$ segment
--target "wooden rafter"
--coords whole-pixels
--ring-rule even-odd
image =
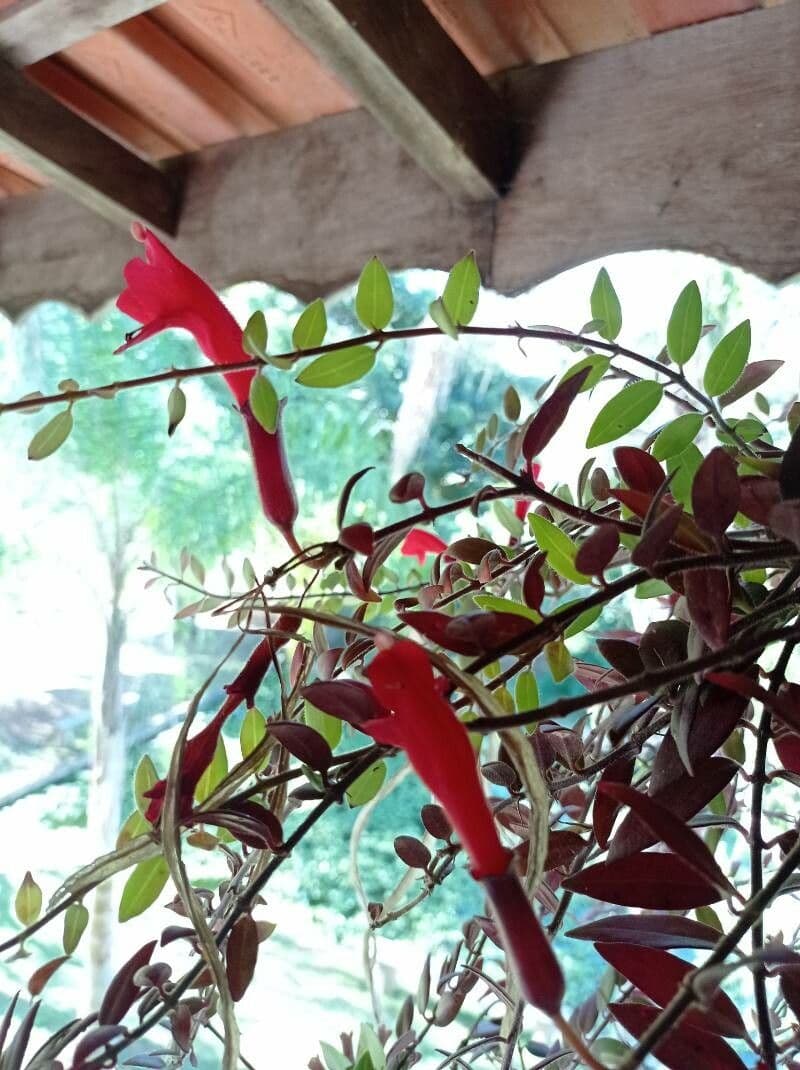
[[[476,201],[497,197],[508,181],[513,163],[512,138],[502,101],[468,61],[420,0],[398,0],[377,4],[372,0],[262,0],[353,92],[366,109],[401,143],[412,158],[455,198]],[[370,151],[367,144],[353,147],[368,168]]]
[[[0,61],[0,147],[41,173],[55,185],[106,219],[126,228],[133,218],[140,218],[169,234],[175,231],[178,203],[178,187],[174,177],[145,162],[56,101],[7,63]]]
[[[0,10],[0,55],[16,67],[29,65],[90,36],[100,30],[117,24],[152,8],[162,0],[19,0],[9,7]]]

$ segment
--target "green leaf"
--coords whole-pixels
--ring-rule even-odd
[[[549,669],[554,682],[559,683],[571,675],[574,669],[574,663],[572,657],[563,640],[556,640],[545,645],[544,652]]]
[[[123,824],[117,837],[116,848],[119,849],[132,840],[151,831],[152,826],[138,809],[134,809]]]
[[[679,453],[694,441],[703,424],[703,416],[699,413],[687,413],[678,417],[665,426],[657,435],[650,451],[656,460],[663,461]]]
[[[62,941],[64,952],[70,956],[76,949],[89,921],[89,910],[81,903],[75,902],[68,907],[64,915],[63,934]]]
[[[473,318],[477,307],[481,282],[480,274],[473,250],[454,265],[449,274],[442,296],[442,303],[453,325],[460,326],[469,324]]]
[[[634,594],[635,598],[643,600],[658,597],[662,597],[673,593],[672,588],[662,580],[656,579],[650,579],[644,581],[636,586]]]
[[[46,458],[60,448],[69,436],[73,428],[73,419],[71,408],[67,408],[55,416],[36,432],[28,445],[28,459],[34,461]]]
[[[137,809],[143,816],[149,806],[150,800],[145,797],[144,793],[154,787],[160,778],[153,762],[149,755],[144,754],[138,763],[134,773],[133,789]]]
[[[746,319],[731,330],[718,342],[709,359],[704,376],[704,389],[709,396],[716,397],[728,391],[740,377],[747,363],[751,345],[751,329],[750,320]]]
[[[256,748],[267,735],[267,728],[266,719],[259,709],[253,707],[248,709],[242,721],[240,732],[240,746],[242,757],[247,758]]]
[[[692,512],[691,495],[691,489],[695,474],[703,460],[703,455],[696,445],[692,443],[678,454],[671,457],[667,460],[667,470],[669,474],[675,473],[670,484],[670,491],[675,501],[682,503],[687,512]]]
[[[386,1056],[383,1047],[374,1030],[369,1024],[363,1022],[361,1026],[356,1054],[359,1059],[366,1053],[369,1057],[371,1066],[376,1070],[384,1070],[386,1063]]]
[[[185,416],[186,410],[186,395],[177,382],[172,388],[168,396],[167,406],[168,412],[168,427],[167,432],[169,437],[171,437]]]
[[[325,740],[333,751],[342,739],[343,725],[341,720],[328,714],[306,701],[304,709],[304,718],[306,725],[318,732]]]
[[[553,569],[563,577],[576,583],[587,583],[589,578],[577,570],[574,563],[577,550],[577,546],[570,537],[554,524],[536,513],[530,513],[528,519],[530,529],[540,549],[546,553],[548,562]]]
[[[516,389],[513,385],[509,385],[506,390],[503,397],[503,409],[506,419],[513,423],[517,421],[521,413],[521,403],[519,395]]]
[[[249,558],[245,557],[242,564],[242,572],[245,583],[248,588],[254,588],[258,586],[259,582],[254,568]]]
[[[573,637],[592,625],[600,617],[603,607],[601,606],[594,606],[580,614],[567,628],[564,633],[564,638],[567,639]],[[560,612],[568,606],[574,604],[573,602],[562,603],[558,608]]]
[[[560,385],[586,368],[591,369],[578,393],[582,393],[592,389],[603,377],[610,365],[611,359],[600,354],[589,354],[568,368],[559,381]]]
[[[699,288],[695,281],[691,281],[682,291],[673,308],[667,327],[667,351],[672,361],[679,365],[686,363],[694,353],[700,340],[702,329],[702,301]]]
[[[259,310],[255,312],[249,317],[243,333],[242,344],[243,349],[251,356],[262,358],[266,357],[268,340],[268,326],[263,312]]]
[[[385,779],[387,770],[385,761],[380,760],[360,775],[346,791],[349,804],[353,808],[367,803],[378,793]]]
[[[514,696],[516,711],[520,711],[538,708],[540,702],[537,678],[531,670],[523,670],[517,677]]]
[[[302,350],[315,348],[323,343],[327,330],[327,319],[325,306],[323,301],[317,298],[306,307],[298,319],[292,334],[292,343],[295,349]]]
[[[450,317],[440,297],[429,304],[429,315],[433,321],[443,333],[455,340],[458,340],[458,328]]]
[[[609,275],[605,268],[601,268],[597,276],[591,294],[590,303],[593,320],[598,321],[598,333],[608,341],[613,341],[620,332],[622,324],[622,314],[620,302]]]
[[[274,434],[277,426],[279,407],[279,399],[274,387],[267,377],[259,372],[251,379],[249,391],[249,403],[251,411],[260,425],[270,434]]]
[[[586,440],[586,448],[593,448],[618,439],[637,427],[656,409],[663,395],[663,385],[650,381],[640,381],[627,386],[604,405],[593,422]]]
[[[17,918],[22,925],[26,927],[34,923],[39,917],[42,906],[42,893],[41,889],[32,876],[29,870],[25,875],[15,897],[15,911]]]
[[[358,345],[333,352],[318,357],[303,369],[296,378],[297,382],[307,387],[318,388],[333,388],[355,382],[370,372],[376,360],[376,350],[370,346]]]
[[[320,1047],[326,1064],[327,1070],[351,1070],[351,1063],[341,1052],[325,1041],[320,1041]]]
[[[221,782],[228,773],[228,759],[222,735],[218,739],[213,758],[198,782],[195,792],[195,799],[198,804],[204,802]]]
[[[120,902],[118,919],[122,923],[139,915],[148,909],[157,899],[163,890],[169,877],[169,868],[163,856],[159,855],[139,863],[132,871],[126,882]]]
[[[474,597],[475,604],[480,608],[488,611],[504,613],[520,616],[537,623],[542,619],[539,613],[521,603],[511,599],[489,594],[479,594]]]
[[[493,511],[499,522],[509,533],[514,538],[520,538],[524,530],[523,523],[509,507],[503,502],[498,500],[493,503]]]
[[[355,303],[358,318],[369,330],[382,330],[389,324],[393,311],[393,299],[391,281],[385,267],[378,257],[373,256],[365,266],[361,273],[358,284]]]

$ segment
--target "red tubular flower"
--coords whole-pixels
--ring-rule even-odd
[[[145,259],[135,258],[129,261],[124,270],[127,287],[117,300],[117,307],[143,326],[115,351],[119,353],[167,328],[181,327],[189,331],[206,357],[217,365],[236,363],[248,358],[241,345],[242,333],[235,320],[208,284],[171,253],[151,231],[140,224],[134,224],[133,235],[144,244]],[[293,525],[297,515],[297,502],[284,451],[280,427],[273,433],[267,432],[250,413],[248,402],[250,383],[256,371],[246,370],[225,374],[225,379],[241,410],[246,423],[259,491],[265,515],[277,527],[295,552],[300,550],[293,534]]]
[[[482,882],[490,900],[503,942],[526,1000],[553,1017],[558,1015],[564,989],[563,976],[549,943],[515,874],[510,868],[511,854],[502,844],[480,783],[476,760],[466,729],[444,698],[424,650],[409,640],[400,640],[376,655],[366,672],[378,701],[386,708],[386,715],[359,723],[358,727],[383,744],[403,748],[418,776],[438,800],[469,857],[473,877]]]
[[[179,790],[180,803],[179,808],[182,818],[191,812],[195,790],[203,774],[213,758],[221,730],[227,718],[244,702],[249,706],[253,705],[257,691],[273,660],[277,650],[288,642],[289,634],[265,636],[252,652],[244,666],[233,682],[225,687],[228,696],[210,723],[185,743]],[[166,780],[161,779],[144,794],[150,801],[145,817],[154,824],[160,817],[166,790]],[[292,633],[300,625],[300,618],[290,614],[284,614],[279,617],[275,625],[276,632]]]
[[[429,553],[437,554],[442,552],[447,548],[447,544],[436,535],[414,527],[406,536],[400,547],[401,555],[416,557],[420,564],[424,564],[425,558]]]

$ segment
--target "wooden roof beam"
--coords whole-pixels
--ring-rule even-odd
[[[155,7],[163,0],[19,0],[0,12],[0,56],[18,68],[34,63],[94,34]]]
[[[0,151],[7,151],[48,178],[50,182],[111,222],[127,228],[133,218],[139,218],[167,233],[175,233],[180,191],[176,176],[147,163],[60,104],[7,63],[0,60]]]
[[[457,200],[480,201],[497,197],[509,183],[515,162],[511,126],[501,99],[481,77],[420,0],[395,0],[377,5],[373,0],[261,0],[351,89],[364,107],[399,141],[412,158]],[[369,143],[352,148],[369,167]]]

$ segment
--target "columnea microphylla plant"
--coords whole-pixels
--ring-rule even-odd
[[[651,1057],[671,1069],[800,1066],[800,960],[796,933],[777,930],[769,916],[777,899],[797,893],[800,840],[792,800],[800,781],[800,685],[794,653],[800,635],[800,404],[792,397],[769,420],[727,417],[728,406],[763,386],[780,362],[750,359],[749,321],[716,339],[706,360],[697,351],[704,330],[701,292],[690,282],[673,305],[662,352],[646,356],[621,345],[622,311],[610,277],[601,269],[590,298],[592,318],[582,330],[473,324],[481,280],[472,254],[455,264],[427,325],[394,330],[391,278],[376,257],[362,271],[355,300],[364,335],[326,344],[326,308],[316,300],[300,315],[289,353],[270,352],[266,318],[257,312],[242,331],[211,289],[144,227],[135,227],[145,255],[128,262],[119,307],[140,325],[116,351],[121,353],[167,327],[185,327],[212,364],[6,404],[7,411],[66,405],[30,442],[32,460],[51,454],[71,434],[76,403],[170,379],[169,432],[174,433],[187,408],[181,384],[201,375],[223,373],[244,421],[264,516],[288,544],[292,556],[264,563],[259,578],[210,611],[226,615],[238,638],[258,636],[248,657],[234,647],[224,703],[202,728],[197,692],[163,776],[145,756],[136,771],[137,806],[114,853],[82,868],[44,903],[41,888],[29,873],[15,898],[21,929],[3,948],[19,947],[43,926],[63,924],[63,954],[31,970],[28,1011],[10,1007],[0,1028],[2,1070],[182,1065],[207,1026],[223,1039],[220,1066],[233,1070],[241,1057],[235,1009],[257,971],[280,968],[261,948],[271,929],[257,916],[263,890],[300,841],[322,830],[331,807],[367,805],[382,788],[388,759],[408,764],[429,795],[416,827],[396,829],[395,852],[416,878],[417,892],[399,907],[370,902],[365,922],[376,931],[425,903],[458,867],[468,869],[485,907],[459,920],[461,935],[435,971],[429,956],[395,1023],[379,1022],[308,1052],[312,1070],[401,1070],[425,1060],[428,1044],[451,1053],[438,1065],[634,1069]],[[442,336],[558,342],[575,353],[575,362],[531,399],[508,387],[499,417],[470,444],[454,441],[454,466],[466,467],[464,495],[445,498],[416,471],[397,480],[388,496],[405,514],[386,527],[347,517],[363,471],[342,477],[336,529],[302,541],[310,522],[298,505],[281,428],[281,380],[291,374],[305,389],[336,388],[363,378],[393,339]],[[74,951],[87,924],[86,893],[123,871],[122,923],[171,895],[181,922],[157,933],[119,968],[99,1008],[55,1033],[38,1053],[28,1049],[41,991]],[[584,433],[570,418],[601,383],[625,381],[595,408],[585,443],[595,454],[578,473],[549,473],[539,458],[556,436]],[[610,969],[589,999],[577,1002],[566,983],[555,940],[590,941]],[[225,853],[231,876],[212,893],[198,883],[186,846]],[[241,761],[214,773],[223,724],[244,705]],[[608,614],[635,592],[653,608],[642,630],[609,628]],[[380,581],[392,554],[414,562],[422,581],[386,595]],[[333,572],[347,586],[337,613],[311,597]],[[261,713],[262,682],[271,669],[280,681],[280,707]],[[550,702],[539,701],[543,675],[572,686]],[[460,517],[461,537],[447,541],[437,529],[444,517]],[[585,901],[585,922],[562,933],[568,909]],[[149,1039],[159,1024],[171,1029],[172,1049]],[[481,518],[492,512],[507,534],[494,538]],[[576,656],[573,638],[588,635],[593,656]],[[531,1027],[550,1039],[539,1049],[529,1041]]]

